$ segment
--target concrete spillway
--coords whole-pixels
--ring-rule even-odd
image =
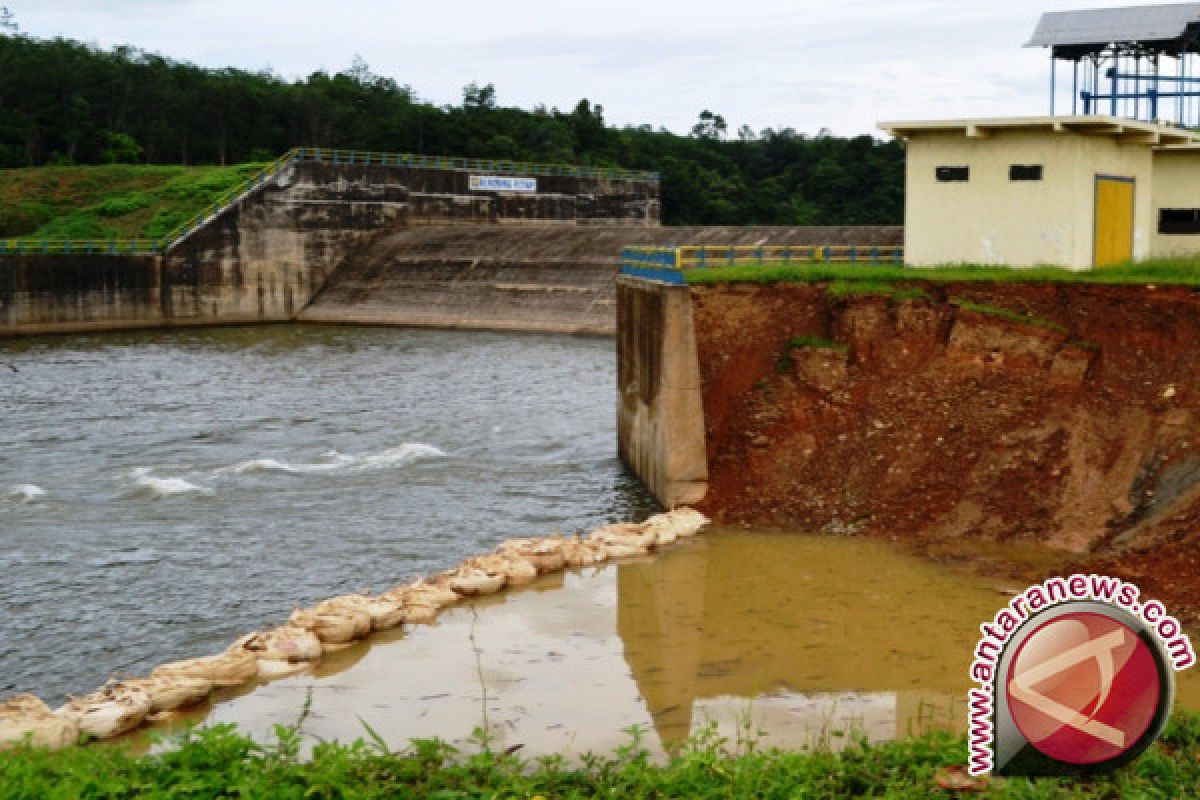
[[[623,245],[745,245],[790,244],[888,246],[898,244],[902,237],[899,227],[720,227],[534,226],[460,225],[412,228],[385,234],[363,247],[332,274],[313,302],[298,315],[303,321],[583,333],[611,335],[616,327],[614,278],[620,266],[620,253]]]

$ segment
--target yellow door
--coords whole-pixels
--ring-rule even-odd
[[[1135,184],[1134,179],[1103,176],[1097,176],[1095,190],[1094,251],[1094,266],[1105,266],[1129,260],[1133,257],[1134,206]]]

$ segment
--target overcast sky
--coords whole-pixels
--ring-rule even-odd
[[[440,104],[458,104],[465,83],[495,83],[499,104],[529,108],[539,103],[570,110],[582,96],[604,106],[607,121],[619,125],[648,123],[686,133],[705,107],[725,116],[731,133],[744,123],[754,129],[790,127],[811,134],[824,127],[841,136],[873,131],[877,120],[1048,113],[1049,55],[1042,49],[1023,49],[1042,11],[1131,4],[1083,0],[740,0],[533,0],[508,2],[348,0],[339,3],[293,0],[0,0],[11,9],[22,32],[41,37],[65,36],[107,46],[126,43],[208,67],[269,68],[290,80],[318,70],[340,71],[360,54],[374,71],[411,86],[421,98]]]

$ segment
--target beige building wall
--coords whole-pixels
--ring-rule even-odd
[[[907,147],[905,243],[907,263],[926,266],[956,263],[1001,264],[1074,263],[1076,243],[1072,235],[1077,198],[1075,175],[1079,143],[1065,137],[1056,141],[1036,134],[1014,133],[984,138],[966,138],[962,132],[936,132],[910,136]],[[1010,164],[1045,164],[1043,182],[1011,182],[1007,174]],[[966,182],[938,182],[935,170],[940,166],[969,166],[971,178]]]
[[[1091,268],[1093,255],[1094,187],[1096,175],[1111,175],[1135,179],[1134,258],[1150,255],[1156,216],[1151,190],[1154,152],[1144,144],[1124,143],[1110,136],[1051,131],[995,130],[978,137],[968,137],[964,131],[928,131],[908,135],[906,210],[906,262],[920,266],[965,263],[1017,266],[1054,265],[1078,269]],[[1011,181],[1009,175],[1010,165],[1043,165],[1042,181]],[[937,181],[936,170],[940,166],[969,166],[970,180],[964,183]]]
[[[1184,149],[1180,150],[1160,150],[1155,153],[1153,197],[1154,219],[1152,255],[1163,257],[1184,256],[1200,252],[1200,235],[1165,235],[1157,232],[1157,214],[1160,209],[1200,209],[1200,149]]]

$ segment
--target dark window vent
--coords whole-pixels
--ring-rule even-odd
[[[940,166],[936,168],[936,177],[938,182],[968,182],[970,173],[969,167],[963,166]]]
[[[1011,165],[1009,177],[1011,181],[1039,181],[1043,180],[1043,165]]]
[[[1178,235],[1193,235],[1200,234],[1200,209],[1160,209],[1158,230],[1159,234]]]

